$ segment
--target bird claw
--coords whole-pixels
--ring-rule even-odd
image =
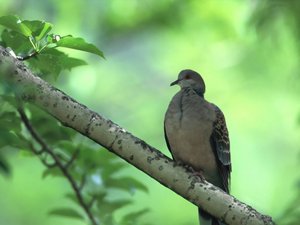
[[[186,164],[182,161],[178,160],[176,160],[175,163],[176,166],[179,166],[184,168],[188,171],[194,171],[194,170],[191,166]]]
[[[194,177],[195,177],[199,178],[201,182],[205,182],[206,180],[203,174],[203,171],[201,170],[199,171],[193,171],[192,173],[189,177],[189,178]]]
[[[203,170],[200,170],[202,169],[196,171],[193,167],[189,166],[185,167],[191,172],[191,175],[188,177],[190,178],[194,177],[199,178],[201,182],[203,182],[207,180],[205,179]]]
[[[204,173],[202,169],[201,171],[201,169],[196,171],[192,166],[186,164],[181,161],[177,161],[176,164],[179,166],[183,166],[187,171],[191,173],[191,175],[187,178],[191,179],[189,178],[195,177],[199,178],[201,182],[207,181],[206,180],[203,173]]]

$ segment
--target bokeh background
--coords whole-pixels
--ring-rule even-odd
[[[288,224],[292,217],[297,217],[296,209],[299,204],[300,150],[299,126],[300,120],[299,27],[299,1],[231,0],[163,0],[159,1],[143,0],[42,0],[0,0],[0,15],[16,14],[25,19],[38,19],[54,23],[54,32],[61,35],[70,34],[83,37],[89,42],[94,43],[104,52],[106,60],[101,60],[95,56],[75,51],[68,51],[72,56],[87,60],[89,65],[77,68],[60,76],[57,86],[65,92],[84,104],[120,125],[145,141],[169,155],[164,139],[163,130],[163,120],[165,111],[171,98],[179,88],[168,86],[175,79],[180,70],[190,68],[200,72],[206,81],[207,89],[206,98],[220,107],[225,114],[230,135],[233,167],[231,189],[234,196],[252,206],[261,212],[272,216],[280,224]],[[13,172],[10,177],[0,176],[0,225],[65,225],[69,224],[83,225],[83,222],[64,218],[48,216],[47,213],[52,207],[70,204],[62,196],[70,187],[63,179],[50,177],[42,179],[43,166],[38,159],[15,152],[8,157]],[[136,203],[129,208],[150,208],[150,212],[143,216],[141,221],[156,224],[192,225],[197,223],[196,207],[164,187],[133,167],[129,167],[123,173],[129,173],[146,184],[150,190],[149,194],[138,192],[130,196]]]

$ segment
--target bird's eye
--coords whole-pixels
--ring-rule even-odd
[[[190,75],[186,75],[185,78],[186,79],[190,79]]]

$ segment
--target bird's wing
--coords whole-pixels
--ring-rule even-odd
[[[220,175],[221,175],[224,188],[225,191],[229,193],[229,187],[231,168],[230,146],[229,136],[228,133],[224,116],[221,110],[216,106],[212,104],[214,107],[216,115],[216,118],[213,124],[213,131],[211,137],[211,141],[212,147],[217,157],[218,167]]]

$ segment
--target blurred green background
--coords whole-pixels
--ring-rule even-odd
[[[220,107],[225,114],[230,135],[233,169],[231,186],[232,194],[240,200],[252,206],[261,212],[270,215],[281,224],[285,224],[286,210],[293,201],[299,201],[300,136],[299,131],[300,116],[299,33],[299,1],[288,1],[188,0],[163,0],[159,1],[145,0],[42,0],[0,0],[0,15],[16,14],[25,19],[34,19],[45,20],[55,25],[55,33],[62,35],[70,34],[83,37],[88,41],[98,46],[105,54],[107,60],[100,60],[95,56],[75,51],[68,51],[72,56],[87,60],[89,65],[75,69],[60,76],[57,86],[80,102],[109,118],[145,141],[169,155],[164,139],[163,130],[163,122],[164,114],[170,100],[179,88],[169,86],[180,70],[190,68],[200,72],[206,81],[207,89],[206,98]],[[71,223],[75,225],[84,225],[80,221],[48,216],[47,212],[54,207],[69,204],[62,196],[70,188],[63,179],[49,177],[43,181],[41,178],[43,166],[38,159],[25,157],[21,154],[14,154],[9,157],[9,161],[12,166],[12,176],[8,178],[0,176],[0,225],[66,225]],[[158,224],[190,225],[197,224],[197,215],[195,206],[175,194],[133,167],[123,172],[129,173],[145,183],[151,189],[149,194],[138,192],[129,197],[135,200],[134,206],[126,207],[136,209],[148,207],[152,210],[143,217],[142,221]]]

